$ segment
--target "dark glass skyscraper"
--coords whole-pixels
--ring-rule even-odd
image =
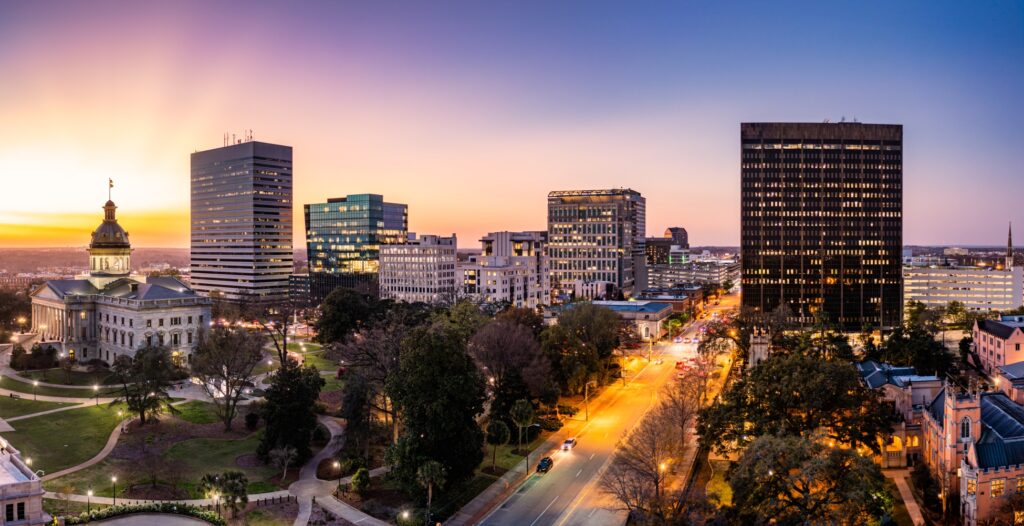
[[[408,227],[407,204],[385,203],[381,195],[371,194],[358,194],[340,198],[329,199],[326,203],[306,204],[304,208],[310,280],[310,292],[312,301],[317,305],[336,287],[343,286],[374,294],[378,294],[379,249],[381,244],[399,244],[405,241]]]
[[[902,321],[901,247],[902,243],[902,125],[843,123],[745,123],[741,125],[741,217],[742,305],[767,313],[785,304],[799,323],[811,324],[817,314],[846,330],[895,327]]]
[[[191,283],[195,290],[208,294],[217,292],[226,299],[239,301],[274,302],[287,300],[293,261],[292,244],[292,147],[253,141],[248,141],[215,149],[193,153],[191,159]]]

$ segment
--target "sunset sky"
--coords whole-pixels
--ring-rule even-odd
[[[462,247],[473,247],[487,231],[546,228],[546,192],[558,189],[632,187],[647,196],[647,232],[659,235],[668,225],[688,228],[692,245],[739,244],[739,123],[745,121],[816,121],[855,118],[863,122],[904,124],[904,240],[906,244],[1004,244],[1007,222],[1013,221],[1024,238],[1024,3],[1018,1],[738,2],[202,2],[7,1],[0,4],[0,246],[82,246],[101,219],[107,178],[114,178],[119,217],[136,247],[188,246],[189,153],[222,145],[222,134],[254,130],[255,139],[294,146],[296,246],[303,246],[301,205],[351,193],[375,193],[408,205],[411,231],[458,235]]]

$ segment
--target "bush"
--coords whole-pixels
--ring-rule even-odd
[[[558,411],[562,414],[568,416],[573,416],[579,412],[578,407],[566,405],[558,404]]]
[[[938,512],[941,512],[941,501],[938,496],[940,488],[927,466],[923,463],[918,462],[911,472],[911,480],[915,488],[919,490],[923,497],[923,503],[927,509]]]
[[[311,439],[312,444],[320,446],[326,445],[330,438],[330,432],[324,425],[318,424],[314,430]]]
[[[370,478],[369,471],[364,467],[357,470],[353,476],[349,485],[349,490],[354,493],[355,493],[361,497],[370,486]]]
[[[86,524],[92,521],[96,521],[118,516],[139,513],[160,513],[181,515],[195,518],[217,526],[227,526],[225,519],[215,512],[206,510],[196,506],[169,502],[134,505],[119,505],[96,509],[89,512],[82,512],[81,514],[65,517],[65,525],[72,525]]]
[[[563,424],[558,418],[551,416],[547,416],[536,419],[538,424],[539,422],[541,429],[547,431],[556,431],[562,428]]]
[[[253,431],[257,428],[260,418],[258,413],[254,412],[250,412],[245,415],[245,425],[248,430]]]
[[[318,415],[326,415],[328,411],[327,405],[322,402],[318,401],[314,405],[314,412]]]

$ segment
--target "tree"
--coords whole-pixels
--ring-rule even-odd
[[[282,469],[282,482],[287,476],[287,470],[298,457],[298,453],[296,448],[290,445],[283,445],[283,446],[275,448],[269,451],[269,457],[272,464],[276,467]]]
[[[607,362],[618,345],[620,321],[616,313],[605,307],[587,303],[577,303],[567,307],[559,316],[558,324],[545,329],[541,338],[542,348],[553,366],[560,385],[567,391],[576,395],[587,381],[579,382],[580,378],[597,377],[603,379],[606,372]]]
[[[365,447],[367,455],[370,442],[371,424],[370,402],[371,388],[366,378],[357,373],[349,373],[347,377],[340,410],[338,416],[346,420],[345,432],[346,440],[352,440],[357,447]]]
[[[534,335],[528,328],[515,322],[496,320],[484,326],[469,340],[468,348],[470,353],[482,367],[494,386],[496,399],[499,392],[509,391],[507,384],[511,381],[522,383],[528,391],[527,396],[539,397],[545,388],[552,383],[551,370],[547,357],[542,353],[539,344]],[[493,404],[491,413],[503,418],[508,415],[503,411],[495,412]]]
[[[484,380],[476,365],[466,351],[465,344],[451,326],[443,323],[436,323],[430,326],[414,328],[403,342],[399,370],[388,380],[387,391],[402,415],[403,428],[399,439],[390,448],[387,457],[393,476],[409,490],[416,489],[416,470],[426,460],[436,460],[446,468],[448,484],[460,483],[470,477],[483,458],[483,433],[475,418],[482,413],[485,396]]]
[[[733,281],[729,279],[727,279],[723,281],[722,285],[722,289],[724,289],[727,293],[733,289],[734,285],[735,285]]]
[[[270,387],[266,390],[262,413],[266,425],[256,454],[263,460],[267,461],[272,450],[291,446],[296,452],[296,461],[300,463],[305,462],[311,455],[310,442],[317,425],[315,410],[315,405],[325,381],[316,369],[311,367],[301,367],[289,358],[273,375]]]
[[[496,473],[496,450],[498,446],[506,444],[510,438],[510,432],[509,428],[504,422],[499,419],[492,419],[488,424],[486,431],[486,442],[492,445],[492,464],[491,471]]]
[[[913,366],[919,374],[932,374],[942,377],[947,375],[954,367],[953,357],[942,343],[936,341],[934,332],[930,332],[922,326],[908,324],[894,330],[882,344],[879,354],[881,361],[895,365],[906,366]]]
[[[470,338],[480,330],[489,320],[476,304],[468,300],[460,300],[449,308],[436,312],[433,317],[434,322],[445,326],[451,336],[457,338],[463,346],[468,343]]]
[[[759,437],[745,451],[728,476],[729,483],[733,491],[733,504],[729,512],[743,524],[765,524],[792,525],[817,524],[858,525],[874,523],[891,508],[891,498],[884,486],[884,478],[878,466],[869,458],[849,449],[827,447],[814,438],[793,436],[781,437],[768,435]]]
[[[524,428],[532,424],[534,420],[534,409],[532,403],[528,400],[522,399],[516,401],[512,407],[509,414],[512,420],[518,429],[518,436],[517,449],[522,455],[522,432]]]
[[[662,485],[665,479],[668,463],[681,447],[681,443],[675,433],[675,428],[654,413],[644,418],[633,433],[619,445],[606,476],[600,483],[604,491],[614,496],[629,509],[661,517],[663,513]]]
[[[326,296],[321,307],[322,314],[315,326],[317,335],[315,339],[321,343],[343,342],[352,332],[376,322],[385,314],[391,302],[380,300],[371,295],[362,293],[348,288],[339,287]]]
[[[973,338],[970,336],[964,336],[960,341],[958,345],[958,349],[962,364],[966,365],[970,356],[973,342]]]
[[[684,373],[684,377],[675,382],[671,383],[662,390],[662,401],[657,412],[657,416],[673,426],[677,430],[680,444],[685,444],[687,431],[695,419],[702,405],[705,391],[706,379],[693,373]]]
[[[366,467],[361,467],[356,470],[351,479],[349,485],[349,490],[354,493],[362,497],[370,485],[370,474]]]
[[[969,330],[969,328],[964,326],[968,318],[968,312],[965,306],[961,301],[953,300],[948,303],[945,309],[946,318],[951,325],[960,330]]]
[[[502,321],[514,323],[525,327],[531,331],[535,338],[539,338],[545,326],[543,317],[533,309],[517,307],[510,307],[498,313],[495,317],[495,321]]]
[[[245,388],[253,385],[254,369],[262,360],[265,341],[261,334],[245,330],[238,330],[215,328],[208,332],[201,340],[192,362],[192,372],[200,381],[200,385],[213,402],[215,412],[224,424],[226,430],[231,430],[233,421],[237,414],[238,403],[242,399]]]
[[[426,511],[428,524],[431,514],[431,509],[434,486],[444,486],[446,473],[443,465],[437,461],[429,460],[421,465],[417,471],[417,480],[420,485],[427,490],[427,506]]]
[[[698,426],[701,443],[722,452],[741,448],[760,435],[785,435],[808,436],[822,432],[839,443],[864,446],[879,452],[877,437],[889,434],[896,417],[887,404],[883,404],[881,392],[864,387],[857,372],[851,364],[837,361],[826,361],[800,354],[772,355],[739,380],[712,405],[700,411]]]
[[[71,385],[71,374],[73,370],[75,364],[75,360],[69,356],[61,356],[59,363],[61,368],[64,374],[64,380],[66,385]]]
[[[248,480],[244,473],[237,471],[227,471],[221,474],[207,474],[202,477],[200,484],[201,491],[211,499],[215,495],[216,500],[223,503],[232,511],[232,517],[237,517],[238,509],[248,502],[247,488]]]
[[[115,359],[112,369],[113,376],[121,385],[120,392],[110,405],[125,403],[129,411],[138,414],[140,425],[145,425],[148,418],[155,417],[167,410],[175,414],[177,410],[170,404],[171,397],[168,393],[168,389],[177,373],[177,369],[174,365],[169,351],[163,347],[146,347],[137,352],[134,360],[126,355],[120,355]]]

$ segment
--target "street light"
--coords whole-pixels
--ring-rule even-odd
[[[589,385],[593,384],[597,384],[596,380],[590,380],[585,385],[585,400],[584,398],[586,412],[585,413],[585,420],[589,422]]]
[[[27,320],[24,316],[20,316],[17,320],[17,322],[19,325],[21,333],[24,334],[25,331],[24,328],[25,325]]]
[[[117,477],[115,476],[111,476],[112,487],[113,501],[113,505],[116,506],[116,485]]]
[[[336,494],[340,495],[341,487],[341,480],[340,463],[337,459],[333,463],[333,468],[337,471],[338,477],[338,481],[336,490]]]
[[[91,498],[93,495],[93,491],[94,490],[90,489],[87,492],[87,513],[88,515],[91,511]]]
[[[34,400],[38,400],[37,397],[37,388],[39,383],[38,380],[34,380],[33,383],[33,390]]]

